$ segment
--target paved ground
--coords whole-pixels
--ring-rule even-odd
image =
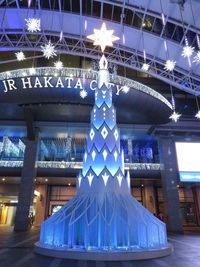
[[[126,262],[104,262],[84,261],[64,260],[47,257],[42,256],[34,254],[33,249],[33,244],[38,240],[39,232],[37,229],[33,229],[30,233],[13,233],[12,228],[3,226],[5,227],[0,226],[0,267],[200,267],[200,233],[196,234],[192,233],[188,233],[184,235],[170,235],[169,240],[174,246],[174,251],[172,255],[167,257],[153,260],[138,261]]]

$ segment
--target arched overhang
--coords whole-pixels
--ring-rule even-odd
[[[91,45],[85,37],[93,32],[93,28],[101,25],[102,21],[99,19],[66,13],[62,14],[62,27],[64,39],[59,43],[61,17],[59,12],[44,10],[40,10],[40,14],[42,26],[42,32],[35,34],[36,38],[31,40],[31,34],[25,31],[25,18],[33,16],[34,11],[25,9],[9,9],[4,12],[4,18],[0,40],[0,51],[11,50],[35,50],[40,51],[40,46],[54,36],[57,37],[56,42],[56,49],[61,53],[65,53],[75,55],[79,55],[91,58],[97,58],[100,52]],[[193,64],[191,68],[188,63],[188,59],[181,56],[182,50],[182,46],[174,41],[168,40],[167,42],[170,53],[170,58],[177,60],[177,66],[173,72],[164,71],[164,66],[166,58],[166,54],[164,48],[164,39],[149,32],[143,32],[143,36],[145,43],[145,48],[147,55],[147,59],[150,65],[150,70],[149,74],[182,90],[198,95],[200,88],[200,66]],[[141,71],[141,67],[143,63],[143,59],[142,30],[125,26],[119,23],[107,22],[109,28],[114,29],[116,34],[121,37],[120,43],[116,43],[113,49],[109,49],[107,53],[110,61],[127,67]],[[122,32],[123,32],[125,43],[122,40]],[[74,42],[70,42],[73,38]]]

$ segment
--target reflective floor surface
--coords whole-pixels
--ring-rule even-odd
[[[188,232],[183,235],[169,235],[169,241],[174,245],[174,250],[173,254],[167,257],[158,259],[141,261],[123,262],[106,262],[84,261],[66,260],[58,259],[36,255],[33,251],[33,244],[38,240],[39,234],[39,229],[33,229],[29,232],[25,233],[14,233],[11,227],[0,226],[0,267],[200,267],[200,233],[188,233]]]

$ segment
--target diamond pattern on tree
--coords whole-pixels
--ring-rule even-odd
[[[116,142],[119,136],[118,131],[119,130],[115,129],[114,134],[114,136],[116,140]]]
[[[89,135],[90,135],[90,139],[93,140],[95,133],[93,129],[94,128],[92,128]]]
[[[106,186],[109,176],[110,175],[107,175],[106,171],[103,176],[102,174],[102,177],[104,181],[105,186]]]
[[[118,155],[117,151],[115,149],[114,155],[115,161],[117,161]]]
[[[92,155],[91,153],[93,160],[93,162],[96,156],[96,153],[94,149],[92,153]]]
[[[104,158],[105,161],[106,159],[108,154],[106,150],[104,150],[102,154]]]
[[[104,126],[101,132],[102,137],[105,139],[107,137],[108,133],[108,132],[105,126]]]

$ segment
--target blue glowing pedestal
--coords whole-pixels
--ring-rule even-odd
[[[104,56],[100,59],[100,66],[98,86],[95,92],[95,104],[91,113],[91,126],[89,134],[83,164],[83,170],[77,178],[77,195],[71,200],[59,211],[44,222],[41,227],[40,241],[36,243],[35,250],[38,253],[49,256],[74,259],[97,260],[128,260],[145,259],[165,256],[171,253],[171,247],[167,242],[166,225],[154,216],[135,199],[131,196],[130,189],[130,177],[128,172],[125,176],[124,165],[124,156],[123,152],[120,148],[120,135],[116,123],[116,112],[112,102],[112,91],[108,87],[109,74],[107,68],[107,62]]]

